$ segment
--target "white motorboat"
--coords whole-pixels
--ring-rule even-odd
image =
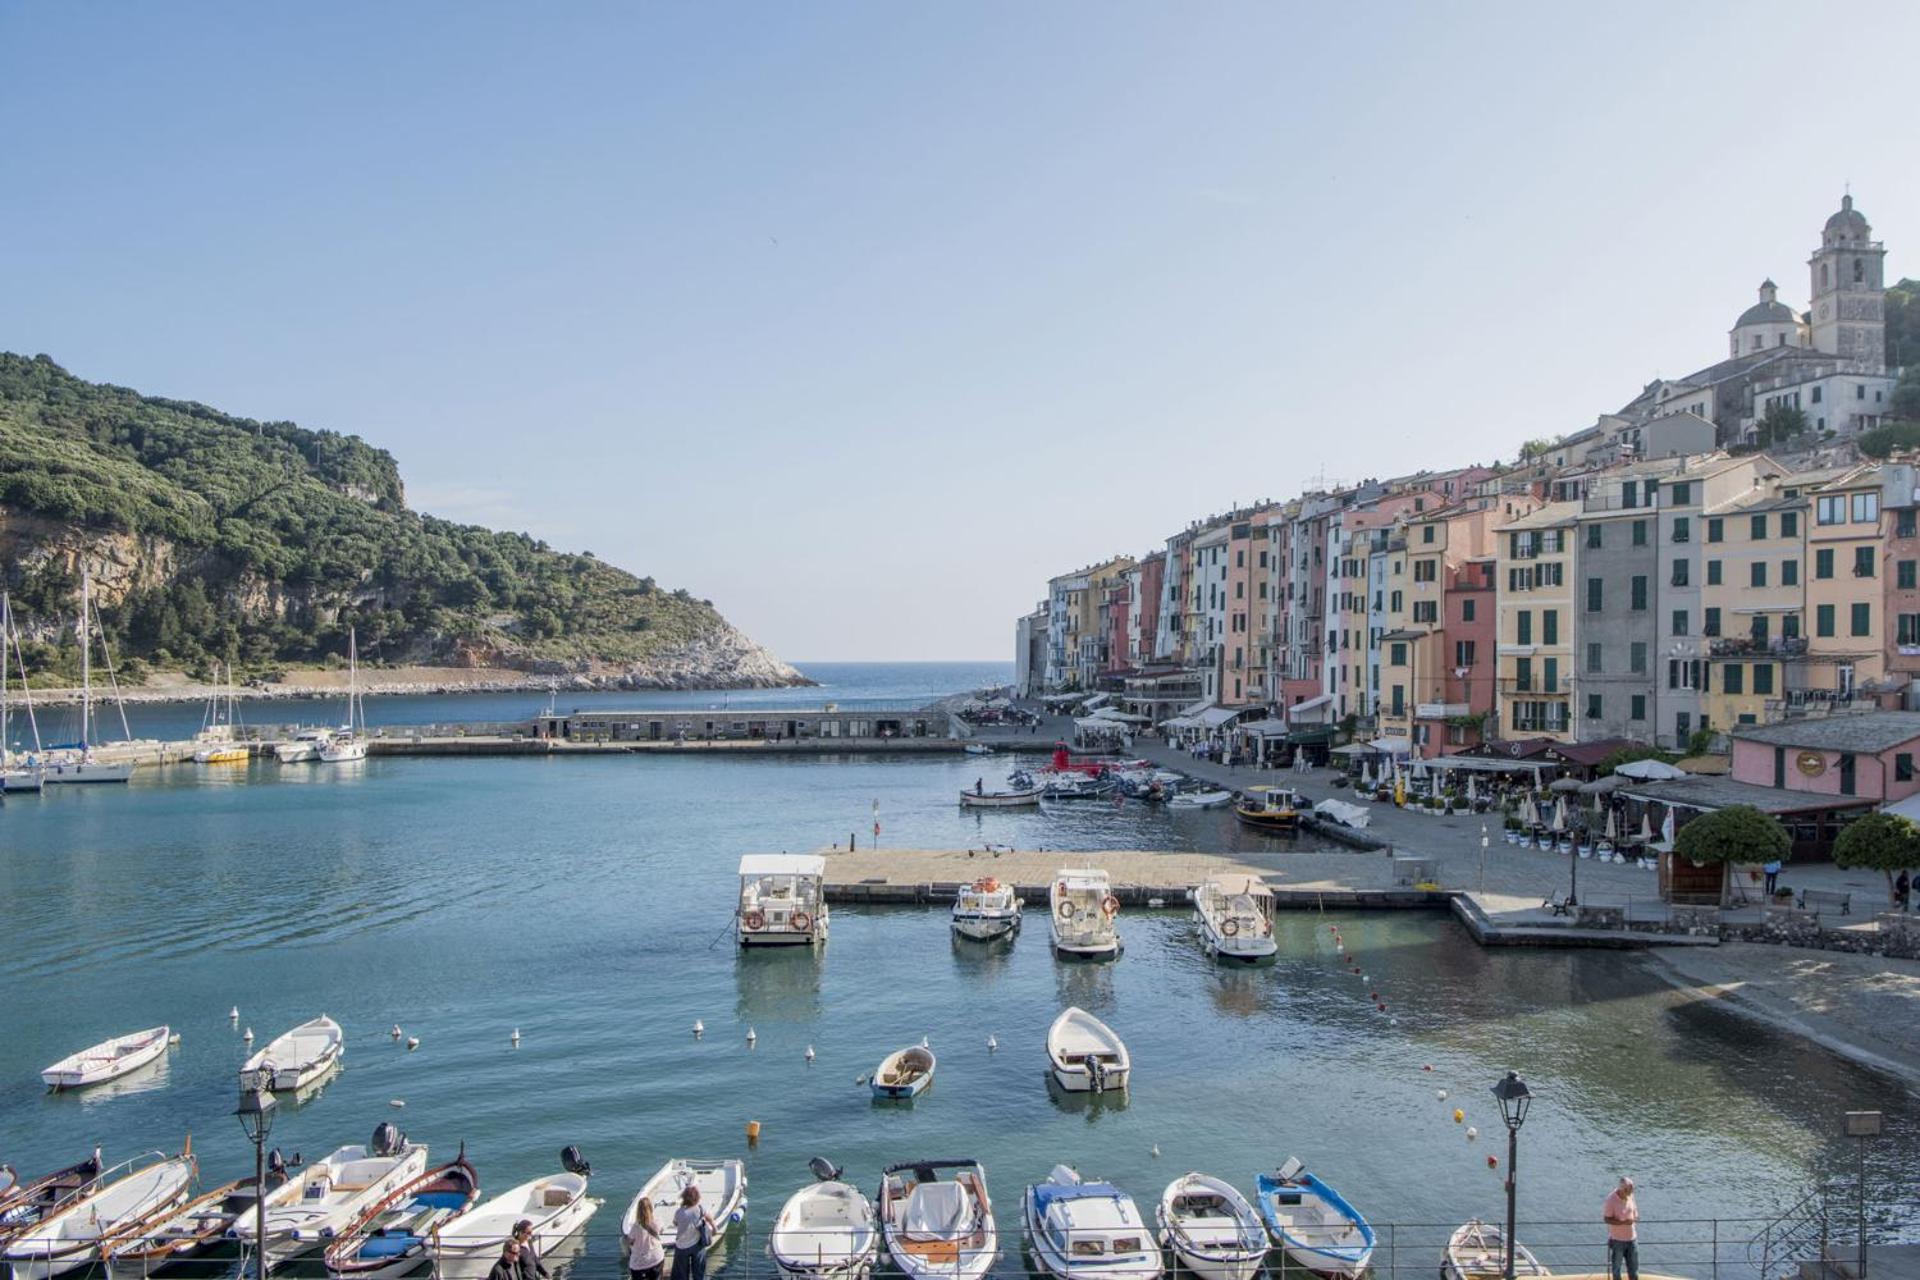
[[[828,937],[829,913],[824,894],[825,859],[819,855],[751,854],[742,857],[739,866],[738,938],[741,946],[811,945],[824,942]]]
[[[164,1025],[112,1038],[68,1056],[45,1069],[41,1074],[43,1081],[55,1091],[82,1088],[126,1075],[152,1062],[165,1053],[171,1038],[170,1027]]]
[[[332,737],[333,730],[317,728],[306,728],[296,732],[293,737],[276,745],[275,758],[280,764],[288,764],[319,761],[327,743]]]
[[[473,1208],[480,1197],[479,1177],[462,1150],[453,1161],[425,1172],[366,1209],[328,1243],[323,1261],[329,1276],[369,1280],[395,1280],[418,1268],[426,1259],[430,1240]]]
[[[1250,965],[1271,964],[1277,956],[1278,945],[1274,937],[1272,892],[1260,877],[1241,874],[1222,874],[1209,878],[1191,893],[1204,951],[1222,963]]]
[[[1070,1006],[1058,1016],[1049,1029],[1046,1044],[1052,1078],[1064,1090],[1070,1092],[1100,1092],[1124,1090],[1129,1086],[1131,1065],[1129,1051],[1119,1036],[1104,1022],[1077,1006]]]
[[[1096,959],[1117,957],[1123,947],[1116,922],[1120,904],[1111,890],[1108,874],[1103,870],[1091,868],[1067,868],[1059,871],[1050,889],[1049,898],[1052,943],[1056,951],[1065,956]]]
[[[1022,904],[1011,885],[1002,884],[996,877],[983,877],[958,890],[951,914],[951,928],[957,935],[977,941],[988,941],[1011,936],[1019,930],[1022,918]]]
[[[419,1177],[426,1167],[427,1146],[410,1143],[390,1122],[377,1126],[370,1144],[343,1146],[322,1159],[299,1168],[286,1184],[267,1196],[265,1215],[266,1249],[270,1263],[284,1262],[320,1248],[369,1209]],[[229,1229],[229,1237],[252,1249],[257,1234],[254,1214],[241,1214]]]
[[[1111,1183],[1083,1181],[1074,1169],[1056,1164],[1046,1181],[1028,1186],[1023,1203],[1024,1225],[1033,1254],[1042,1269],[1061,1280],[1154,1280],[1162,1273],[1161,1251],[1131,1198]]]
[[[908,1162],[888,1166],[883,1172],[877,1200],[882,1229],[890,1257],[909,1280],[983,1280],[997,1260],[1000,1247],[982,1166],[973,1160]]]
[[[195,1196],[161,1218],[117,1232],[102,1244],[102,1259],[110,1268],[120,1268],[122,1274],[148,1275],[172,1263],[184,1261],[224,1240],[236,1218],[255,1209],[257,1186],[252,1173]],[[267,1166],[266,1186],[276,1189],[286,1181],[286,1169],[276,1159]]]
[[[93,751],[95,719],[91,686],[91,637],[97,617],[91,605],[90,573],[83,566],[81,604],[76,630],[80,650],[82,679],[79,740],[69,748],[57,749],[43,764],[41,777],[43,785],[109,784],[129,782],[134,768],[133,761],[106,761],[97,759]],[[116,702],[119,707],[123,738],[131,741],[123,704],[118,704],[116,684]],[[107,654],[110,681],[112,677],[111,659]]]
[[[171,1158],[156,1154],[127,1162],[103,1175],[90,1193],[41,1218],[31,1229],[10,1239],[2,1256],[11,1266],[15,1280],[44,1280],[89,1266],[98,1260],[103,1241],[122,1231],[138,1229],[141,1225],[166,1215],[187,1198],[196,1170],[191,1154]]]
[[[1474,1219],[1456,1229],[1450,1238],[1442,1271],[1443,1280],[1502,1280],[1505,1274],[1505,1237],[1501,1227]],[[1530,1251],[1516,1241],[1514,1249],[1514,1276],[1519,1277],[1545,1277],[1551,1274]]]
[[[1192,1171],[1174,1180],[1166,1188],[1156,1209],[1162,1239],[1181,1264],[1203,1280],[1256,1280],[1269,1250],[1267,1232],[1254,1208],[1236,1188],[1222,1179]]]
[[[298,1090],[320,1079],[344,1058],[344,1035],[339,1023],[324,1014],[284,1033],[248,1058],[240,1070],[242,1087],[250,1086],[257,1076],[264,1077],[265,1086],[274,1091]]]
[[[1326,1276],[1357,1277],[1367,1270],[1375,1245],[1375,1234],[1364,1216],[1331,1187],[1303,1168],[1299,1159],[1289,1158],[1275,1174],[1259,1174],[1256,1179],[1256,1199],[1262,1219],[1289,1259],[1299,1266]]]
[[[535,1246],[544,1259],[563,1243],[581,1232],[602,1202],[587,1196],[590,1167],[575,1147],[568,1147],[561,1152],[565,1172],[528,1181],[490,1198],[435,1232],[429,1244],[437,1280],[485,1280],[517,1222],[531,1221]]]
[[[655,1222],[663,1227],[663,1244],[669,1256],[675,1251],[671,1226],[684,1189],[690,1185],[699,1188],[701,1204],[722,1234],[733,1224],[744,1220],[747,1204],[747,1173],[740,1159],[675,1159],[662,1166],[636,1194],[625,1210],[620,1225],[622,1239],[630,1239],[636,1223],[639,1204],[643,1199],[652,1203]]]
[[[809,1165],[818,1180],[787,1199],[769,1234],[767,1250],[782,1275],[797,1280],[863,1280],[871,1273],[878,1251],[880,1232],[874,1204],[856,1188],[841,1179],[841,1171],[817,1156]]]
[[[993,749],[985,744],[976,742],[966,744],[963,749],[966,754],[977,756],[985,756],[993,754]]]
[[[349,627],[349,681],[347,717],[343,726],[330,732],[319,748],[319,759],[326,763],[346,763],[364,760],[368,754],[364,708],[357,686],[357,631]]]
[[[1044,792],[1039,787],[1015,788],[1004,791],[987,791],[982,782],[973,789],[960,791],[958,799],[962,808],[1013,808],[1038,806]]]
[[[1204,787],[1195,790],[1176,792],[1168,802],[1171,808],[1217,808],[1230,804],[1234,796],[1231,791],[1210,787]]]

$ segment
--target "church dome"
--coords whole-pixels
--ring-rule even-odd
[[[1865,216],[1854,208],[1851,194],[1843,196],[1842,207],[1827,220],[1824,230],[1828,238],[1864,238],[1869,235],[1871,229]]]
[[[1733,328],[1737,330],[1753,326],[1794,325],[1798,318],[1791,308],[1777,300],[1777,287],[1771,279],[1766,279],[1759,288],[1759,301],[1742,312]]]

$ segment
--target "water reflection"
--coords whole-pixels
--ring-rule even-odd
[[[175,1051],[171,1047],[161,1056],[125,1075],[79,1090],[55,1092],[49,1091],[49,1098],[70,1100],[84,1109],[118,1099],[150,1092],[167,1086],[171,1072],[171,1060]]]
[[[825,958],[822,947],[756,947],[737,949],[734,966],[736,1018],[745,1024],[813,1022],[821,1016],[821,981]]]
[[[1055,1109],[1065,1114],[1082,1116],[1091,1125],[1108,1116],[1125,1112],[1130,1104],[1130,1093],[1126,1090],[1112,1090],[1095,1093],[1070,1091],[1061,1087],[1051,1070],[1043,1070],[1042,1075],[1048,1096]]]

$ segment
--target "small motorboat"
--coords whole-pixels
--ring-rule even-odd
[[[1115,784],[1107,779],[1080,772],[1051,773],[1041,785],[1041,798],[1051,801],[1095,800],[1109,797],[1115,791]]]
[[[871,1272],[878,1254],[880,1231],[873,1203],[855,1187],[841,1179],[842,1170],[816,1156],[809,1166],[817,1181],[795,1193],[785,1203],[769,1233],[767,1250],[782,1275],[797,1280],[864,1280]]]
[[[136,1229],[123,1229],[102,1247],[102,1259],[110,1270],[115,1266],[145,1276],[177,1261],[183,1261],[223,1240],[236,1219],[243,1213],[253,1212],[256,1202],[256,1180],[251,1174],[200,1194],[176,1208],[170,1215]],[[265,1182],[270,1190],[285,1184],[287,1172],[276,1151],[269,1159]]]
[[[1067,868],[1059,871],[1049,891],[1050,918],[1053,948],[1061,955],[1074,958],[1103,959],[1119,957],[1122,945],[1116,923],[1120,903],[1111,890],[1109,878],[1106,871],[1092,868]]]
[[[1256,1179],[1256,1199],[1263,1222],[1287,1255],[1296,1264],[1323,1275],[1353,1277],[1366,1270],[1375,1247],[1375,1233],[1364,1217],[1333,1189],[1302,1168],[1300,1161],[1290,1157],[1275,1174],[1260,1174]]]
[[[125,1162],[101,1176],[88,1193],[71,1200],[10,1240],[1,1256],[11,1267],[14,1280],[44,1280],[88,1267],[99,1260],[103,1245],[121,1231],[139,1231],[144,1225],[165,1216],[187,1199],[195,1173],[195,1162],[190,1152],[171,1158],[157,1152]]]
[[[1062,1280],[1154,1280],[1162,1273],[1161,1251],[1131,1198],[1111,1183],[1083,1181],[1074,1169],[1056,1164],[1046,1181],[1028,1186],[1023,1203],[1024,1224],[1034,1257],[1044,1271]]]
[[[959,792],[959,801],[962,808],[1007,808],[1028,807],[1039,805],[1043,792],[1040,787],[1015,788],[1003,791],[987,791],[977,785],[975,789]]]
[[[528,1181],[487,1199],[468,1212],[439,1228],[428,1242],[436,1280],[485,1280],[518,1221],[531,1221],[535,1247],[544,1258],[583,1230],[601,1203],[587,1195],[590,1166],[576,1147],[570,1146],[561,1151],[564,1172]]]
[[[1234,808],[1236,817],[1242,824],[1255,829],[1286,833],[1297,829],[1302,814],[1312,807],[1298,792],[1286,787],[1262,785],[1246,788]]]
[[[1102,1092],[1128,1089],[1130,1078],[1130,1055],[1125,1044],[1109,1026],[1078,1006],[1070,1006],[1057,1017],[1048,1032],[1046,1044],[1052,1078],[1064,1090],[1070,1092]]]
[[[909,1280],[984,1280],[998,1257],[997,1229],[988,1196],[983,1166],[974,1161],[920,1161],[890,1165],[884,1170],[876,1201],[889,1256]]]
[[[0,1192],[0,1246],[30,1229],[44,1217],[91,1191],[97,1183],[104,1167],[100,1151],[97,1147],[88,1158],[64,1168],[23,1181],[10,1166],[0,1166],[9,1182]]]
[[[1232,1184],[1210,1175],[1191,1172],[1172,1181],[1164,1191],[1156,1211],[1163,1241],[1182,1265],[1203,1280],[1255,1280],[1261,1270],[1269,1248],[1267,1232],[1254,1208]]]
[[[741,946],[811,945],[826,942],[829,930],[829,911],[824,892],[825,859],[818,855],[775,854],[748,854],[739,863],[738,939]]]
[[[1192,892],[1203,947],[1210,956],[1223,963],[1247,965],[1271,964],[1276,958],[1278,948],[1273,934],[1273,893],[1260,877],[1241,874],[1224,874],[1211,877]]]
[[[154,1061],[164,1054],[171,1040],[170,1027],[164,1025],[112,1038],[73,1054],[46,1068],[41,1074],[43,1081],[55,1091],[83,1088],[126,1075]]]
[[[1175,792],[1167,802],[1171,808],[1215,808],[1227,805],[1233,800],[1233,792],[1213,787],[1202,787],[1194,790]]]
[[[1011,936],[1019,930],[1022,919],[1022,904],[1011,885],[1002,884],[996,877],[983,877],[958,890],[951,914],[951,928],[955,934],[977,941],[990,941]]]
[[[629,1204],[620,1223],[622,1239],[630,1239],[636,1223],[639,1203],[643,1200],[651,1201],[656,1224],[671,1224],[685,1186],[698,1186],[701,1204],[722,1233],[745,1218],[747,1199],[747,1173],[740,1159],[674,1159],[667,1161],[644,1185]],[[670,1256],[674,1251],[673,1232],[663,1229],[663,1246]]]
[[[1505,1236],[1500,1226],[1474,1219],[1456,1229],[1450,1238],[1442,1271],[1443,1280],[1501,1280],[1505,1273]],[[1552,1274],[1530,1251],[1516,1241],[1514,1248],[1514,1276],[1546,1277]]]
[[[274,1264],[294,1259],[320,1248],[371,1208],[419,1178],[426,1168],[427,1146],[411,1144],[393,1124],[384,1122],[376,1127],[369,1144],[343,1146],[319,1161],[305,1165],[281,1187],[267,1196],[265,1218],[267,1258]],[[227,1234],[249,1248],[254,1247],[257,1229],[255,1215],[246,1212],[235,1219]]]
[[[431,1238],[476,1206],[480,1196],[479,1176],[462,1150],[453,1161],[423,1173],[369,1207],[334,1237],[325,1250],[324,1261],[328,1275],[366,1280],[396,1280],[424,1263]]]
[[[274,749],[275,759],[282,764],[304,763],[319,761],[323,750],[332,736],[332,729],[308,728],[297,731],[293,737],[277,744]]]
[[[242,1088],[256,1085],[275,1091],[297,1090],[321,1078],[343,1059],[344,1051],[344,1034],[338,1022],[324,1014],[284,1033],[248,1058],[240,1070]]]
[[[936,1065],[935,1055],[926,1046],[911,1046],[888,1055],[875,1070],[870,1082],[873,1095],[877,1098],[893,1100],[912,1099],[932,1084]]]
[[[966,754],[976,756],[985,756],[993,754],[993,749],[985,744],[975,742],[966,744],[963,749]]]

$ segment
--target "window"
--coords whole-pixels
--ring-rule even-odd
[[[1703,626],[1703,635],[1710,637],[1716,637],[1720,635],[1721,617],[1721,611],[1719,607],[1709,607],[1704,609]]]
[[[1630,696],[1630,721],[1646,721],[1646,696],[1642,694],[1635,694]]]
[[[1455,666],[1462,668],[1472,667],[1475,663],[1475,652],[1476,642],[1469,640],[1456,641],[1455,654]]]
[[[1463,622],[1475,621],[1476,601],[1469,598],[1462,601],[1461,618]]]
[[[1722,585],[1722,562],[1718,560],[1711,560],[1706,562],[1706,585]]]
[[[1603,646],[1597,642],[1589,642],[1586,647],[1586,659],[1588,672],[1597,673],[1603,671]]]
[[[1438,623],[1438,601],[1416,601],[1413,605],[1413,621],[1417,623]]]
[[[1630,644],[1630,673],[1644,675],[1647,671],[1647,646],[1645,642],[1635,641]]]
[[[1675,719],[1677,739],[1683,742],[1691,735],[1691,715],[1686,712],[1677,712]]]
[[[1632,524],[1631,544],[1636,547],[1646,545],[1646,520],[1634,520]]]
[[[1403,642],[1396,642],[1391,645],[1389,651],[1390,655],[1389,660],[1391,665],[1398,666],[1406,666],[1407,645]]]
[[[1896,616],[1896,644],[1902,647],[1920,646],[1920,614],[1904,613]]]
[[[1436,526],[1431,525],[1423,526],[1423,542],[1430,544],[1435,541],[1436,531]]]
[[[1750,586],[1757,588],[1765,588],[1768,584],[1767,564],[1763,561],[1755,561],[1750,566]]]
[[[1784,538],[1798,537],[1798,513],[1791,511],[1781,512],[1780,523],[1780,536]]]
[[[1397,613],[1401,611],[1403,607],[1403,593],[1397,590],[1390,594],[1390,607],[1391,611]]]
[[[1799,585],[1799,561],[1790,559],[1781,562],[1781,584],[1787,586]]]
[[[1603,612],[1604,590],[1604,579],[1597,577],[1591,577],[1587,580],[1586,595],[1586,610],[1591,613]]]
[[[1690,504],[1690,482],[1677,482],[1671,486],[1671,496],[1669,500],[1669,506],[1682,506]]]
[[[1514,676],[1515,690],[1521,692],[1532,692],[1532,659],[1525,657],[1515,658]]]
[[[1816,501],[1816,522],[1823,526],[1843,523],[1845,519],[1845,498],[1839,495],[1819,496]]]
[[[1782,617],[1781,626],[1781,632],[1783,639],[1798,639],[1801,634],[1801,620],[1799,614],[1787,614]]]
[[[1413,577],[1416,582],[1432,582],[1436,580],[1436,561],[1430,557],[1415,562]]]
[[[1750,517],[1750,538],[1754,540],[1765,540],[1768,536],[1767,531],[1768,523],[1766,514],[1757,514]]]
[[[1602,713],[1603,700],[1602,695],[1595,693],[1589,693],[1586,699],[1586,718],[1593,720],[1599,720],[1603,718]]]
[[[1810,403],[1816,404],[1821,403],[1823,396],[1823,386],[1816,384],[1811,388]]]
[[[1855,557],[1853,569],[1854,577],[1875,577],[1875,548],[1871,546],[1861,546],[1855,548]]]
[[[1686,610],[1674,610],[1672,614],[1672,634],[1676,636],[1684,636],[1688,634],[1688,614]]]
[[[1672,541],[1677,544],[1690,542],[1690,519],[1686,517],[1676,517],[1673,522]]]
[[[1628,480],[1623,482],[1622,489],[1622,505],[1626,508],[1633,508],[1639,506],[1639,493],[1637,481]]]
[[[1774,692],[1774,668],[1772,663],[1756,663],[1752,669],[1752,692],[1756,695],[1771,696]]]
[[[1551,646],[1558,643],[1558,615],[1557,610],[1543,610],[1541,616],[1542,644]]]
[[[1912,753],[1897,753],[1895,757],[1895,781],[1909,782],[1914,780],[1914,765]]]
[[[1532,643],[1532,614],[1530,610],[1519,610],[1516,616],[1516,644],[1528,645]]]
[[[1878,521],[1879,499],[1878,493],[1861,493],[1852,496],[1852,520],[1859,523],[1874,522]]]
[[[1840,790],[1841,794],[1850,796],[1856,794],[1856,757],[1850,753],[1843,753],[1839,759]]]
[[[1706,540],[1710,543],[1717,543],[1722,541],[1724,536],[1724,521],[1719,518],[1708,518],[1707,523],[1707,531]]]
[[[1744,669],[1740,663],[1730,663],[1723,664],[1722,690],[1725,694],[1732,695],[1744,693]]]
[[[1684,559],[1675,559],[1672,564],[1671,586],[1682,587],[1689,585],[1689,562]]]
[[[1558,659],[1553,657],[1545,657],[1543,661],[1542,691],[1548,693],[1558,693]]]
[[[1750,634],[1755,640],[1764,644],[1768,635],[1768,620],[1765,614],[1754,614],[1751,620],[1750,627]]]
[[[1588,549],[1600,549],[1603,544],[1603,526],[1596,521],[1586,526],[1585,544]]]
[[[1851,625],[1851,635],[1855,637],[1865,637],[1871,635],[1871,604],[1864,602],[1852,604],[1850,621]]]
[[[1816,637],[1833,637],[1836,633],[1836,627],[1835,606],[1831,604],[1821,604],[1816,607]]]
[[[1865,384],[1856,384],[1856,400],[1864,400],[1865,396]],[[1855,266],[1855,280],[1859,281],[1861,277],[1860,268],[1860,262],[1856,259]]]
[[[1630,609],[1643,612],[1648,606],[1648,581],[1645,575],[1637,575],[1632,577],[1630,585]]]
[[[1896,519],[1896,536],[1903,538],[1912,538],[1917,536],[1916,510],[1912,508],[1906,508],[1898,511]]]
[[[1834,575],[1834,554],[1831,548],[1816,549],[1816,579],[1831,579]]]

